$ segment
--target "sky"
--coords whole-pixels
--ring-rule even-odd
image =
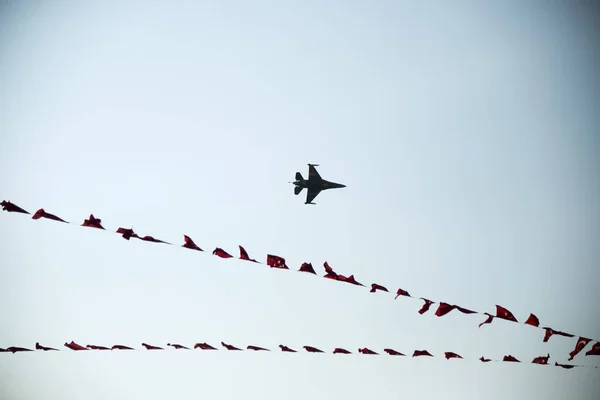
[[[576,340],[556,336],[543,344],[543,330],[499,320],[479,328],[483,315],[417,313],[421,300],[393,297],[399,287],[415,296],[494,313],[496,303],[508,308],[521,323],[533,312],[544,326],[599,340],[600,146],[600,7],[592,2],[390,1],[73,1],[0,1],[0,196],[34,213],[40,207],[72,223],[67,224],[6,212],[0,213],[0,315],[0,347],[46,345],[66,350],[64,342],[110,346],[200,342],[268,346],[272,353],[215,351],[3,353],[0,357],[0,400],[142,398],[360,399],[387,396],[428,399],[595,399],[600,390],[599,369],[565,369],[528,364],[535,357],[551,354],[550,362],[566,363]],[[283,256],[292,270],[309,261],[322,277],[325,260],[339,273],[386,286],[393,293],[378,293],[301,273],[210,255],[216,246],[238,256],[238,244],[263,263],[268,253]],[[308,163],[316,163],[322,177],[348,186],[323,192],[308,206],[289,183],[297,170],[307,177]],[[436,358],[344,356],[331,354],[333,347],[382,349],[388,346],[406,354],[427,348]],[[79,226],[92,212],[110,232],[122,226],[170,242],[176,246],[124,240],[118,235]],[[309,344],[329,354],[280,353],[279,343],[298,349]],[[525,363],[480,363],[479,356],[499,359],[510,353]],[[190,235],[205,253],[182,249],[183,234]],[[573,363],[600,367],[600,361],[581,352]],[[443,351],[460,353],[465,360],[444,360]]]

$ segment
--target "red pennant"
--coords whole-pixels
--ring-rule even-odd
[[[182,247],[199,251],[204,251],[200,247],[196,245],[192,239],[188,236],[184,234],[184,245],[183,243]]]
[[[512,313],[503,307],[498,305],[496,305],[496,317],[514,322],[518,322]]]
[[[11,346],[6,349],[5,352],[12,352],[13,354],[17,352],[33,351],[33,350],[21,347],[19,347]]]
[[[167,343],[167,346],[170,346],[175,348],[176,349],[184,349],[188,350],[190,349],[185,346],[179,344],[175,344]]]
[[[57,351],[59,350],[54,348],[48,347],[46,347],[39,344],[39,342],[36,342],[36,349],[38,350],[48,351],[50,350]]]
[[[493,360],[485,358],[484,358],[482,355],[479,360],[483,362],[489,362]]]
[[[520,362],[520,361],[511,355],[507,355],[503,357],[503,361],[506,362]]]
[[[41,218],[45,218],[61,222],[68,223],[55,215],[48,213],[42,208],[41,208],[33,215],[32,219],[36,220]]]
[[[455,309],[455,306],[444,302],[440,302],[440,303],[437,310],[436,309],[435,315],[439,317],[443,316]]]
[[[455,306],[457,305],[453,306],[459,311],[462,313],[467,314],[473,314],[478,312],[474,311],[473,311],[460,306]]]
[[[30,214],[30,213],[16,205],[8,201],[3,200],[0,204],[1,205],[3,210],[9,212],[15,212],[19,213]]]
[[[246,347],[248,350],[261,351],[269,351],[271,350],[264,348],[258,346],[250,345]]]
[[[412,356],[413,357],[424,356],[428,356],[433,357],[427,350],[415,350]]]
[[[317,348],[310,346],[303,346],[303,347],[307,352],[316,353],[324,353],[323,351]]]
[[[402,296],[411,297],[409,293],[406,291],[400,288],[399,288],[395,297],[396,300],[398,298],[396,297]]]
[[[460,358],[462,359],[463,357],[453,352],[445,352],[445,357],[446,359],[455,358]]]
[[[405,354],[399,352],[393,349],[389,348],[385,348],[384,351],[388,354],[394,356],[405,356]]]
[[[545,331],[545,335],[543,341],[543,342],[547,342],[551,336],[556,335],[558,335],[566,337],[574,337],[574,335],[560,331],[557,331],[553,329],[548,327],[544,327]]]
[[[587,344],[592,340],[587,338],[581,337],[579,337],[575,347],[573,351],[569,352],[570,356],[567,361],[572,361],[575,356],[582,350],[584,349]]]
[[[73,341],[72,341],[69,343],[64,342],[64,346],[69,348],[75,351],[88,350],[90,350],[89,349],[78,344]]]
[[[217,256],[221,258],[232,258],[232,255],[231,255],[222,249],[217,247],[213,252],[212,254]]]
[[[367,355],[378,355],[378,353],[371,350],[365,347],[366,348],[360,348],[358,349],[359,353],[361,353]]]
[[[482,325],[486,324],[490,324],[493,320],[493,318],[495,317],[488,313],[483,313],[486,315],[488,315],[488,318],[483,322],[479,324],[479,329]]]
[[[110,348],[103,346],[92,345],[88,344],[86,347],[93,350],[110,350]]]
[[[600,341],[598,341],[598,342],[594,344],[590,350],[586,352],[586,356],[593,355],[600,356]]]
[[[232,345],[221,342],[221,345],[227,349],[228,350],[239,351],[243,350]]]
[[[288,269],[289,269],[285,263],[285,259],[281,257],[274,255],[268,254],[267,257],[267,266],[268,264],[271,268]]]
[[[194,345],[194,349],[196,349],[198,348],[202,350],[216,350],[218,349],[214,347],[205,342],[201,343],[197,343]]]
[[[337,280],[359,286],[364,286],[364,285],[360,283],[355,279],[354,275],[350,275],[349,277],[346,277],[342,275],[338,275],[338,279]]]
[[[163,348],[151,345],[144,343],[142,343],[142,347],[143,346],[148,350],[163,350]]]
[[[105,229],[101,224],[101,219],[97,218],[94,217],[91,213],[89,219],[85,219],[83,223],[82,222],[82,226],[95,228],[105,230]]]
[[[121,345],[113,345],[111,348],[111,350],[135,350],[132,348],[127,346]]]
[[[419,312],[419,314],[423,314],[428,311],[431,305],[435,303],[434,302],[430,300],[424,298],[420,298],[425,302],[421,309],[417,312]]]
[[[538,364],[547,365],[550,357],[549,353],[548,355],[544,357],[544,356],[535,357],[532,361],[532,363]]]
[[[294,350],[284,345],[279,345],[280,349],[281,347],[282,352],[296,352],[296,350]]]
[[[301,272],[306,272],[311,273],[316,275],[316,272],[315,272],[311,263],[304,262],[301,266],[299,270]]]
[[[351,352],[343,348],[335,348],[333,352],[333,354],[352,354]]]
[[[138,235],[133,231],[133,229],[119,227],[116,232],[117,233],[122,234],[122,237],[127,240],[131,240],[129,239],[133,237],[138,239]]]
[[[254,259],[250,259],[247,252],[246,251],[241,245],[239,245],[240,255],[240,259],[249,261],[257,263],[258,262]]]
[[[151,236],[147,235],[148,236],[140,237],[136,237],[140,240],[149,242],[160,243],[171,244],[167,242],[162,240],[157,239]]]
[[[525,323],[536,327],[539,327],[539,320],[532,312]]]
[[[338,274],[334,272],[332,268],[329,265],[327,261],[323,263],[326,273],[325,278],[336,280],[338,279]]]
[[[383,286],[382,286],[378,284],[374,283],[371,285],[371,289],[370,292],[373,293],[379,290],[383,291],[388,292],[388,289]]]
[[[557,362],[555,362],[555,366],[561,367],[566,369],[570,369],[575,367],[575,365],[561,364],[560,364]]]

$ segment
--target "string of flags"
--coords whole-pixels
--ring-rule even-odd
[[[116,344],[111,346],[107,346],[88,344],[84,346],[73,341],[69,342],[65,342],[63,346],[73,351],[103,351],[126,350],[142,350],[142,349],[120,344]],[[166,350],[169,348],[176,350],[219,350],[219,349],[205,342],[198,342],[188,347],[182,344],[172,343],[167,343],[165,347],[157,346],[145,343],[140,344],[147,350]],[[44,346],[36,342],[35,349],[13,346],[6,348],[0,348],[0,352],[13,353],[37,351],[62,351],[55,347]],[[357,354],[368,355],[382,355],[384,353],[390,356],[406,356],[408,355],[391,348],[384,348],[382,352],[375,351],[369,348],[365,347],[357,350]],[[271,352],[270,348],[253,345],[249,345],[245,348],[226,343],[222,341],[220,346],[229,351],[264,351]],[[500,359],[490,359],[483,356],[477,360],[485,363],[492,362],[505,362],[526,363],[509,354]],[[541,365],[553,365],[550,361],[550,355],[534,357],[530,363]],[[591,366],[571,364],[563,364],[555,361],[554,366],[566,369],[578,368],[592,368],[597,369],[597,366]],[[412,358],[419,357],[430,357],[435,358],[435,356],[425,349],[417,349],[412,352]],[[447,351],[442,354],[446,360],[455,359],[464,359],[461,355],[451,351]],[[325,351],[313,346],[305,345],[300,347],[309,353],[327,353]],[[301,351],[279,343],[278,347],[281,352],[288,353],[296,353]],[[333,349],[332,354],[340,354],[349,355],[356,354],[351,351],[341,347],[337,347]]]
[[[546,326],[542,327],[537,316],[531,313],[525,322],[519,322],[511,311],[500,305],[496,305],[496,313],[480,312],[456,305],[440,301],[434,315],[442,317],[455,310],[465,314],[479,314],[488,316],[485,320],[479,324],[479,327],[492,323],[495,318],[531,326],[545,330],[543,342],[547,342],[554,335],[573,338],[574,334],[563,332]],[[354,275],[345,276],[334,271],[326,260],[323,265],[325,272],[324,278],[366,288],[365,285],[357,281]],[[120,227],[115,231],[128,241],[133,238],[148,242],[172,245],[172,243],[161,240],[149,235],[140,236],[131,228]],[[423,300],[423,306],[417,311],[422,315],[428,312],[436,302],[427,298],[414,296],[400,287],[396,293],[395,300],[399,296]],[[265,264],[272,268],[290,270],[284,257],[267,253]],[[578,336],[574,349],[569,354],[568,360],[571,361],[594,339],[582,336]],[[32,219],[38,220],[43,218],[64,223],[70,223],[63,219],[40,208],[33,214]],[[9,201],[3,200],[0,204],[4,211],[32,215],[27,211]],[[84,220],[81,226],[104,230],[101,219],[90,214],[89,218]],[[201,252],[205,251],[196,244],[190,236],[183,234],[184,243],[181,247]],[[259,264],[263,264],[255,259],[251,258],[245,248],[239,244],[239,259]],[[318,275],[310,262],[303,262],[297,271]],[[235,257],[221,248],[217,247],[211,252],[215,256],[226,259]],[[369,292],[390,292],[386,287],[376,283],[372,283]],[[585,355],[600,355],[600,340],[599,339]]]

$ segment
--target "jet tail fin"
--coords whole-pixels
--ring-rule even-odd
[[[303,187],[297,186],[294,189],[294,194],[296,195],[300,194],[300,193],[303,189]]]
[[[295,177],[296,180],[304,180],[301,173],[300,172],[296,172]]]

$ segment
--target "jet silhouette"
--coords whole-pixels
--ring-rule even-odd
[[[295,184],[294,192],[297,196],[305,188],[307,188],[307,195],[305,204],[317,204],[312,202],[319,193],[323,190],[346,187],[346,185],[327,181],[321,178],[321,177],[315,168],[319,164],[308,164],[309,168],[308,179],[303,178],[300,172],[296,172],[295,181],[290,183]]]

